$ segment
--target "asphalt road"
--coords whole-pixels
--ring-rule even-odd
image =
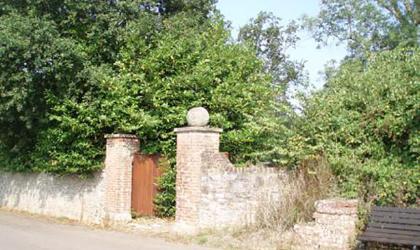
[[[136,234],[95,229],[78,225],[57,224],[48,220],[2,211],[0,211],[0,250],[91,250],[153,250],[157,249],[162,250],[190,250],[194,249],[201,250],[207,249],[202,247],[181,245],[167,242],[161,239],[151,238]]]

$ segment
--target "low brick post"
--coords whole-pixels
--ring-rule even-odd
[[[132,179],[132,166],[133,156],[139,149],[139,140],[135,135],[123,134],[112,134],[105,136],[106,140],[106,155],[104,173],[104,200],[105,220],[112,223],[123,223],[131,220],[131,201]]]

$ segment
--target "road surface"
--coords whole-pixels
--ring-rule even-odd
[[[166,242],[162,239],[150,238],[140,235],[121,232],[107,231],[76,225],[57,224],[48,220],[23,215],[0,210],[0,249],[3,250],[95,250],[153,250],[157,249],[162,250],[203,250],[208,248],[193,246],[189,246]]]

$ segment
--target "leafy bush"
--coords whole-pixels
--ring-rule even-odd
[[[296,136],[298,142],[304,141],[307,143],[299,146],[301,155],[324,152],[327,156],[333,170],[339,179],[339,184],[344,195],[351,197],[359,196],[368,201],[373,201],[380,205],[390,204],[401,205],[415,204],[420,192],[420,152],[419,148],[420,128],[420,75],[419,71],[420,59],[420,49],[398,49],[396,50],[372,54],[367,62],[350,61],[340,67],[334,76],[330,78],[325,89],[320,91],[310,98]]]
[[[159,167],[165,170],[164,171],[163,175],[159,178],[158,183],[158,193],[154,201],[155,205],[155,214],[160,217],[170,217],[175,216],[176,196],[176,189],[175,185],[176,181],[176,171],[172,164],[167,160],[163,158],[160,158]]]

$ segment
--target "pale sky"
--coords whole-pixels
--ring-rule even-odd
[[[234,36],[238,33],[239,27],[247,23],[251,18],[256,17],[260,11],[265,11],[272,12],[283,20],[285,24],[294,19],[298,19],[305,14],[312,16],[318,14],[320,1],[316,0],[218,0],[217,6],[226,19],[232,22]],[[345,47],[332,44],[327,47],[316,49],[317,43],[306,33],[300,33],[301,39],[294,50],[290,50],[290,54],[293,59],[301,61],[305,61],[305,69],[308,70],[310,82],[319,88],[324,84],[318,72],[323,70],[326,62],[332,59],[339,61],[345,56],[346,52]]]

